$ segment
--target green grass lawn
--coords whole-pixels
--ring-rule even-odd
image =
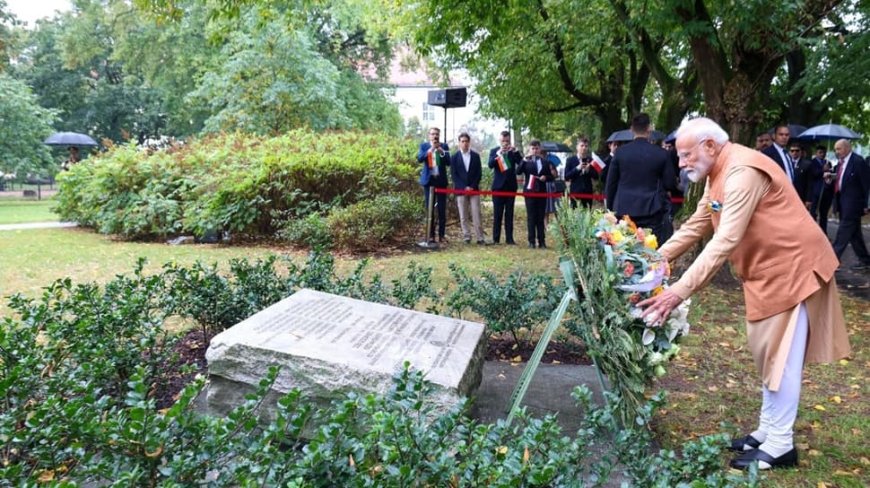
[[[655,424],[656,437],[666,447],[677,448],[686,439],[723,431],[740,435],[754,429],[760,405],[760,386],[746,342],[741,291],[719,288],[712,285],[694,298],[692,313],[692,330],[680,354],[658,386],[667,391],[669,400],[666,410],[658,414]],[[867,383],[870,366],[870,309],[866,301],[844,296],[843,300],[853,351],[851,359],[832,365],[813,365],[806,369],[801,407],[795,433],[802,468],[769,473],[763,486],[788,487],[805,486],[870,487],[870,462],[866,440],[870,434],[870,406]],[[164,262],[192,263],[197,260],[224,264],[233,257],[254,259],[273,253],[284,253],[303,261],[305,252],[262,246],[249,247],[208,245],[170,246],[159,243],[126,243],[82,229],[0,231],[0,296],[18,292],[33,296],[53,280],[68,276],[76,282],[107,281],[115,275],[131,272],[139,256],[149,259],[148,269],[157,271]],[[489,271],[502,275],[517,269],[557,272],[555,250],[533,250],[522,247],[464,245],[455,239],[440,251],[396,250],[385,256],[370,256],[369,273],[379,272],[386,281],[403,275],[412,261],[434,268],[433,278],[436,289],[447,288],[450,278],[448,264],[455,261],[471,273]],[[335,261],[339,274],[349,273],[361,258],[339,254]],[[726,467],[730,454],[722,456],[722,467]],[[0,304],[0,318],[6,312],[5,303]]]
[[[286,254],[303,262],[307,253],[286,248],[259,246],[248,247],[213,245],[193,245],[171,246],[161,243],[123,242],[83,229],[44,229],[40,230],[0,231],[0,263],[8,263],[0,266],[0,297],[19,292],[33,297],[43,287],[57,279],[69,276],[76,282],[107,281],[116,275],[131,272],[140,256],[148,260],[147,270],[159,270],[163,264],[172,261],[189,264],[197,260],[224,265],[232,258],[254,259],[271,254]],[[448,264],[452,262],[460,263],[470,272],[490,271],[506,274],[515,269],[535,269],[557,273],[555,250],[531,250],[522,246],[478,246],[454,241],[441,251],[425,251],[410,247],[406,250],[398,250],[386,257],[372,256],[368,267],[369,273],[380,273],[386,281],[403,276],[410,262],[416,262],[433,268],[433,279],[437,288],[446,286],[450,277]],[[357,265],[359,257],[338,255],[335,260],[338,273],[350,273]],[[0,314],[4,311],[5,303],[0,302]]]
[[[59,221],[59,216],[50,210],[55,203],[50,200],[33,201],[11,200],[0,200],[0,224],[8,224],[38,222],[44,222]]]

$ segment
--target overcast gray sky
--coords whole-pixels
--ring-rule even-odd
[[[52,17],[57,10],[66,11],[72,9],[71,0],[6,0],[8,10],[15,14],[18,19],[26,22],[30,27],[34,26],[36,20],[45,17]]]

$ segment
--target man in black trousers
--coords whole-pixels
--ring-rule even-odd
[[[870,256],[863,238],[861,226],[861,217],[868,212],[868,194],[870,194],[870,167],[865,159],[852,151],[851,144],[847,139],[840,139],[835,144],[835,153],[838,159],[837,171],[834,177],[834,196],[836,209],[840,216],[840,220],[836,237],[833,246],[836,255],[839,260],[847,247],[850,243],[859,261],[858,265],[852,266],[854,270],[870,270]]]
[[[522,174],[526,177],[523,190],[527,216],[528,244],[530,248],[535,248],[537,243],[537,247],[546,249],[545,230],[545,217],[547,200],[544,196],[525,196],[529,193],[546,194],[546,182],[555,180],[557,173],[555,166],[541,155],[540,141],[533,139],[530,143],[531,154],[517,167],[517,174]]]
[[[827,226],[829,214],[833,201],[835,168],[831,162],[826,159],[826,149],[823,145],[816,148],[816,156],[813,161],[821,165],[823,177],[817,208],[818,214],[818,222],[823,232],[827,237]]]
[[[605,194],[607,208],[613,211],[619,216],[628,215],[638,226],[650,228],[661,245],[669,236],[666,230],[667,207],[666,202],[667,192],[675,190],[677,180],[670,157],[664,149],[649,142],[650,119],[646,113],[640,113],[632,119],[631,130],[635,138],[632,142],[620,147],[609,164]]]
[[[493,171],[492,191],[516,193],[517,189],[517,176],[516,169],[522,162],[522,156],[511,144],[511,135],[509,131],[502,131],[500,135],[500,146],[492,149],[489,155],[488,165]],[[502,196],[492,195],[494,213],[493,226],[493,243],[499,244],[501,236],[502,222],[504,221],[506,244],[511,245],[515,244],[513,233],[515,196]]]

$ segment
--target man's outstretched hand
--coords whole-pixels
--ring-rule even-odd
[[[643,309],[642,318],[651,325],[661,325],[666,321],[670,314],[683,300],[682,298],[668,289],[666,289],[658,295],[639,302],[637,306]]]

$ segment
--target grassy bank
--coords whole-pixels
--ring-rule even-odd
[[[55,203],[50,200],[33,201],[11,200],[0,200],[0,224],[10,224],[36,222],[45,222],[58,221],[59,216],[50,210]]]

